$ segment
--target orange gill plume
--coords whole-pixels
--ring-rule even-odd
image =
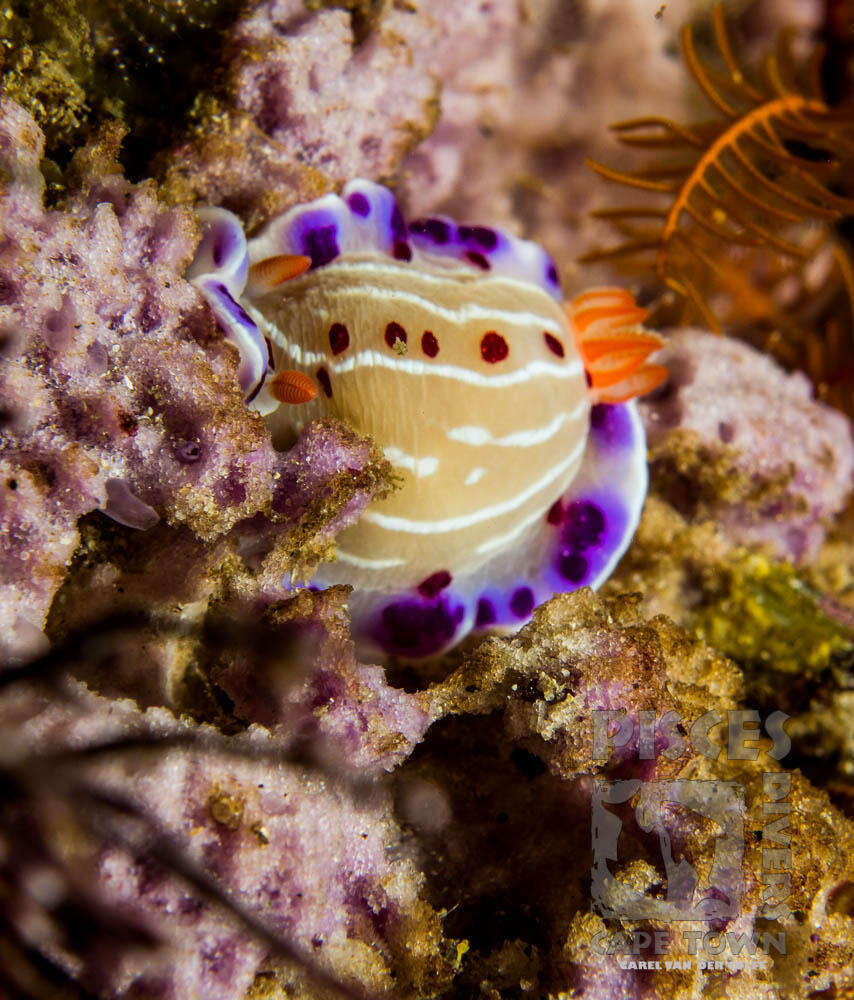
[[[649,356],[663,345],[662,338],[641,325],[648,312],[637,306],[631,293],[621,288],[602,288],[587,292],[566,303],[565,307],[577,345],[590,380],[590,394],[596,403],[621,403],[650,391],[664,382],[668,374],[665,366],[646,363]]]

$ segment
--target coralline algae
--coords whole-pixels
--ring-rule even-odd
[[[379,462],[366,444],[344,429],[314,427],[289,459],[273,451],[260,419],[247,409],[235,379],[233,351],[221,339],[203,302],[182,276],[199,238],[194,215],[186,209],[162,207],[151,182],[133,186],[122,179],[114,163],[118,133],[107,133],[100,145],[77,159],[82,188],[63,208],[44,210],[39,169],[43,139],[29,115],[6,98],[0,105],[0,154],[5,175],[0,216],[0,327],[4,335],[4,362],[0,376],[4,413],[0,499],[4,531],[2,620],[7,651],[35,649],[48,607],[78,541],[77,522],[81,515],[100,509],[135,528],[149,527],[160,517],[172,524],[186,524],[201,538],[214,539],[248,518],[268,513],[273,522],[292,521],[277,533],[283,537],[311,510],[318,553],[322,528],[332,517],[353,520],[364,501],[384,488]]]
[[[660,357],[670,370],[668,385],[640,404],[649,443],[656,490],[694,522],[713,521],[732,544],[767,544],[775,555],[803,563],[815,558],[831,519],[843,509],[851,493],[854,470],[854,440],[850,422],[839,412],[815,400],[809,380],[801,373],[786,374],[772,359],[741,342],[700,331],[683,330],[670,335]]]

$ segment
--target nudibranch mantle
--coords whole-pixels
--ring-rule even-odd
[[[441,216],[406,224],[390,190],[356,179],[341,192],[295,207],[247,243],[237,217],[222,209],[202,209],[203,239],[188,276],[206,297],[226,335],[241,352],[239,376],[249,404],[265,416],[275,441],[284,444],[311,419],[333,415],[376,440],[402,481],[402,488],[370,506],[358,523],[338,535],[338,562],[321,567],[313,583],[354,585],[350,603],[354,632],[363,648],[417,659],[442,652],[473,630],[516,627],[527,620],[535,606],[556,593],[600,584],[613,569],[636,528],[647,486],[645,438],[632,397],[650,389],[662,379],[662,369],[643,363],[661,341],[637,325],[643,315],[629,294],[618,289],[597,289],[563,305],[556,268],[542,247],[494,228],[462,225]]]

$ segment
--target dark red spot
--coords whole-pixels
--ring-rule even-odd
[[[320,367],[316,373],[316,378],[327,397],[332,397],[332,390],[330,377],[327,371],[324,367]]]
[[[551,352],[561,358],[565,357],[565,350],[561,341],[548,332],[544,332],[544,338],[547,346]]]
[[[407,334],[403,327],[396,322],[390,322],[387,326],[385,332],[385,341],[390,348],[394,348],[396,342],[399,341],[406,345],[407,339]]]
[[[469,262],[483,270],[490,270],[490,263],[483,254],[477,251],[467,251],[464,256]]]
[[[418,586],[418,592],[423,596],[430,599],[434,598],[452,582],[452,576],[447,570],[440,570],[430,576],[421,582]]]
[[[504,360],[509,355],[509,348],[504,338],[495,331],[485,333],[481,341],[481,353],[483,360],[489,363],[496,363]]]
[[[437,340],[432,331],[425,331],[422,336],[421,345],[423,353],[429,357],[433,358],[439,353],[439,345]]]
[[[399,240],[394,243],[393,251],[393,255],[395,259],[407,262],[412,259],[412,250],[407,242]]]
[[[550,508],[547,514],[547,523],[554,525],[560,524],[564,516],[564,513],[561,501],[557,500]]]
[[[530,587],[519,587],[513,594],[510,601],[510,608],[514,615],[519,618],[525,618],[532,612],[534,605],[534,596]]]
[[[589,372],[585,368],[585,376],[586,384],[588,388],[592,386],[592,378]]]
[[[346,350],[350,342],[349,332],[346,326],[340,323],[334,323],[329,330],[329,342],[333,354],[337,355]]]

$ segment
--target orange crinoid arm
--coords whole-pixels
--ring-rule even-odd
[[[649,392],[664,382],[668,374],[665,366],[646,363],[649,356],[663,345],[662,338],[640,325],[648,312],[637,306],[630,292],[619,288],[601,288],[583,293],[564,305],[580,353],[591,383],[591,395],[596,403],[620,403]]]

